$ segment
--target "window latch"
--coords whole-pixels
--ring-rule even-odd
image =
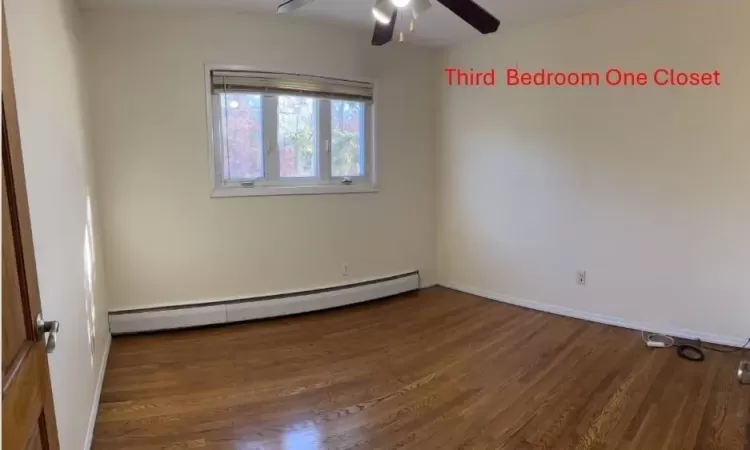
[[[352,180],[349,178],[345,178],[341,180],[341,183],[345,185],[350,185],[352,184]]]
[[[240,186],[243,187],[254,187],[255,185],[255,181],[242,181],[244,182],[240,182]]]

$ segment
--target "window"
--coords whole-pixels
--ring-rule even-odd
[[[301,75],[231,70],[208,69],[209,91],[209,119],[212,135],[210,146],[215,196],[273,195],[323,193],[370,192],[375,190],[374,161],[372,130],[373,88],[371,83]]]

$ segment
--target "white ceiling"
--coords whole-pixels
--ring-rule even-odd
[[[501,20],[501,28],[539,22],[553,18],[634,1],[635,0],[477,0],[475,1]],[[81,8],[163,8],[174,9],[225,9],[264,13],[274,13],[280,0],[77,0]],[[419,44],[439,46],[454,44],[479,36],[478,32],[454,15],[436,0],[432,0],[433,7],[415,24],[415,31],[413,35],[408,36],[408,40]],[[374,21],[370,12],[375,0],[316,0],[291,14],[296,16],[309,17],[342,23],[357,27],[371,29]],[[396,31],[407,31],[409,12],[400,15]]]

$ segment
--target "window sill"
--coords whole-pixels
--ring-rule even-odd
[[[321,185],[299,186],[268,186],[246,187],[225,187],[215,188],[210,196],[213,198],[260,196],[301,195],[340,194],[363,193],[373,193],[377,192],[377,187],[370,184],[363,184],[361,185]]]

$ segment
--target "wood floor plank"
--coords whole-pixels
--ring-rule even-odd
[[[303,315],[209,328],[117,337],[112,342],[92,448],[99,450],[207,449],[397,449],[589,449],[708,449],[749,450],[750,388],[739,386],[734,373],[743,353],[708,353],[703,364],[680,360],[672,349],[648,350],[637,332],[529,310],[438,287],[351,307]]]

